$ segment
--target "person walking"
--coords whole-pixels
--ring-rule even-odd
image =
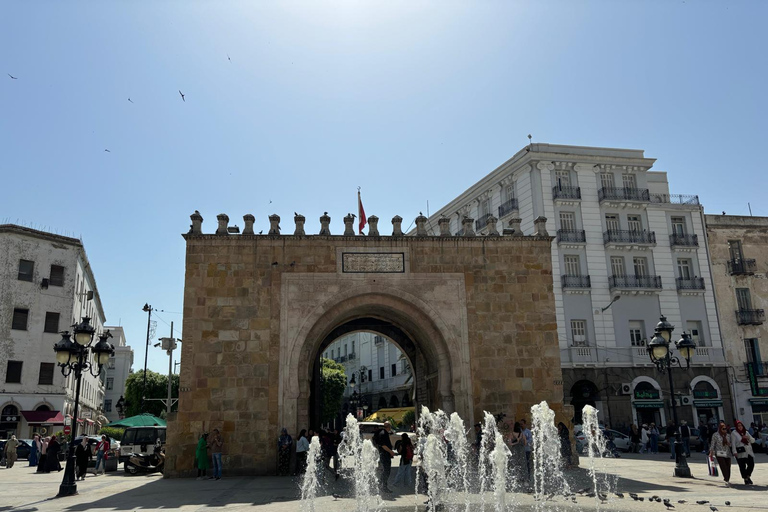
[[[531,474],[532,451],[533,447],[533,439],[531,430],[529,428],[525,419],[521,419],[520,422],[522,429],[522,433],[525,439],[525,443],[524,447],[526,468],[526,478],[530,480]]]
[[[392,446],[390,438],[391,429],[391,425],[389,421],[385,421],[383,427],[378,430],[374,436],[373,440],[379,451],[379,457],[381,466],[380,475],[380,484],[381,492],[391,494],[392,492],[388,485],[391,472],[391,462],[395,455]]]
[[[197,472],[197,480],[201,480],[206,477],[207,471],[210,465],[208,455],[208,433],[203,433],[200,437],[196,449],[196,459],[195,457]]]
[[[106,435],[102,435],[101,440],[97,444],[95,448],[96,452],[96,461],[94,469],[94,474],[96,477],[99,473],[99,468],[103,466],[103,473],[106,473],[106,461],[108,457],[108,453],[110,446],[109,440]]]
[[[92,457],[92,453],[88,443],[88,437],[84,436],[81,443],[76,446],[75,453],[77,471],[76,478],[78,480],[85,480],[89,461]]]
[[[18,441],[15,435],[12,435],[11,438],[6,441],[4,449],[4,454],[6,461],[6,468],[8,469],[12,468],[14,464],[17,459],[17,449],[19,445]]]
[[[677,430],[676,426],[674,421],[670,420],[666,427],[666,438],[669,444],[671,454],[670,459],[675,459],[676,455],[674,445],[674,441],[676,436]]]
[[[650,423],[649,434],[650,450],[652,454],[658,454],[658,439],[660,433],[655,423]]]
[[[402,483],[407,487],[413,487],[414,484],[412,472],[412,463],[414,455],[414,447],[407,433],[403,433],[401,439],[398,443],[397,451],[400,456],[400,463],[393,486],[397,487]]]
[[[709,434],[707,425],[703,422],[700,422],[699,427],[699,438],[701,442],[702,447],[702,451],[701,453],[705,454],[708,452],[709,440]]]
[[[751,478],[752,473],[754,469],[754,452],[752,446],[754,442],[754,438],[745,428],[742,422],[737,420],[735,424],[735,430],[730,434],[731,438],[731,443],[741,475],[744,480],[745,485],[753,485]]]
[[[61,451],[61,446],[56,436],[51,436],[48,445],[47,450],[46,465],[45,472],[57,471],[61,471],[62,469],[59,459],[59,454]]]
[[[220,480],[222,476],[222,464],[223,440],[219,430],[214,428],[213,433],[213,437],[210,444],[212,456],[213,470],[213,474],[212,478],[216,480]]]
[[[690,457],[690,437],[691,433],[686,420],[681,420],[680,431],[683,447],[685,457]]]
[[[716,458],[721,471],[726,487],[730,487],[731,459],[732,455],[730,438],[727,425],[721,421],[717,432],[712,437],[709,453],[710,460]]]
[[[286,428],[282,428],[277,442],[278,454],[278,475],[286,476],[290,474],[290,462],[293,443],[292,437],[288,433]]]
[[[648,453],[649,438],[650,440],[648,425],[643,423],[641,430],[641,448],[640,453]]]
[[[308,450],[309,450],[309,442],[306,437],[306,429],[302,429],[299,434],[299,437],[296,444],[296,468],[295,475],[299,475],[304,474],[306,470]]]
[[[641,445],[641,438],[640,431],[637,426],[634,422],[630,427],[630,433],[631,453],[639,453]]]
[[[569,469],[572,465],[572,450],[569,431],[567,427],[563,422],[559,422],[557,427],[560,441],[560,448],[561,456],[565,469]],[[636,429],[635,425],[632,426]]]
[[[40,453],[36,473],[47,473],[47,459],[48,437],[40,439]]]
[[[40,451],[40,447],[39,434],[34,434],[32,442],[30,446],[30,453],[28,458],[29,466],[32,467],[37,466],[38,462],[38,455]]]

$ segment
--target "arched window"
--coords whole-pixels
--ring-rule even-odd
[[[387,407],[387,403],[386,398],[382,397],[381,396],[378,402],[378,409],[386,408]]]
[[[34,409],[37,411],[51,411],[52,409],[47,404],[43,404]]]
[[[394,395],[390,398],[390,402],[389,404],[391,408],[398,408],[399,406],[399,402],[398,398]]]
[[[412,405],[409,397],[407,393],[405,393],[402,398],[401,403],[402,407],[409,407]]]

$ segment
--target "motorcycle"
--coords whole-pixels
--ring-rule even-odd
[[[162,450],[156,450],[151,454],[147,454],[133,453],[124,464],[125,471],[131,475],[135,475],[139,473],[147,473],[162,472],[165,460],[165,455]]]

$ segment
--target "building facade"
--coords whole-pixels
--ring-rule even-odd
[[[49,433],[61,430],[65,424],[71,423],[74,406],[75,382],[74,375],[64,376],[57,365],[53,346],[61,337],[60,333],[87,315],[98,332],[102,329],[104,314],[92,270],[81,240],[53,234],[16,225],[0,225],[0,413],[0,437],[4,438],[12,434],[28,439],[35,433]],[[104,385],[101,378],[85,372],[82,378],[80,401],[80,430],[94,434],[105,420],[101,415],[104,396]]]
[[[738,418],[745,422],[751,421],[768,423],[768,363],[763,362],[761,354],[768,353],[768,327],[765,323],[765,310],[768,306],[768,261],[764,252],[768,246],[768,217],[755,217],[720,215],[706,215],[705,219],[721,328],[725,349],[726,358],[731,368],[731,379]]]
[[[116,406],[120,398],[124,396],[127,379],[130,374],[134,356],[133,349],[127,345],[125,334],[123,327],[117,326],[107,326],[104,328],[110,330],[113,337],[111,341],[114,346],[114,355],[110,357],[109,362],[105,370],[105,390],[103,411],[109,422],[116,421],[122,419],[119,411]]]
[[[460,235],[468,228],[482,235],[505,229],[532,233],[536,219],[544,216],[549,234],[557,236],[552,248],[553,285],[564,382],[565,401],[577,409],[575,421],[580,421],[579,410],[587,403],[600,409],[600,420],[619,429],[633,423],[665,424],[671,416],[667,376],[658,374],[648,355],[646,344],[662,314],[676,327],[673,337],[679,338],[683,330],[689,332],[698,346],[690,371],[675,371],[675,392],[681,418],[697,423],[712,418],[732,419],[729,387],[706,248],[703,211],[697,196],[670,195],[665,172],[650,171],[655,161],[637,150],[530,144],[434,214],[427,225],[437,227],[441,218],[450,220],[451,233]]]
[[[355,332],[340,338],[329,345],[322,355],[344,365],[347,377],[347,386],[345,390],[340,419],[346,418],[347,413],[352,413],[361,418],[383,408],[409,407],[413,405],[415,391],[410,362],[397,346],[384,336],[370,332]]]

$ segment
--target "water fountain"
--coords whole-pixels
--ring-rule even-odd
[[[378,451],[369,440],[364,440],[360,434],[358,422],[350,413],[346,419],[346,426],[344,430],[344,439],[338,447],[339,456],[344,460],[344,467],[349,467],[350,462],[352,469],[352,477],[354,481],[354,489],[358,512],[367,512],[378,509],[381,503],[376,472],[378,467],[379,459]]]
[[[532,460],[534,468],[534,495],[537,505],[537,509],[541,509],[538,505],[550,497],[557,495],[567,495],[571,493],[562,468],[560,448],[560,438],[555,422],[555,414],[545,400],[531,408],[532,418],[533,450]]]
[[[463,494],[464,498],[464,508],[465,512],[470,512],[470,497],[469,466],[470,462],[469,455],[469,445],[464,423],[458,414],[454,412],[451,415],[445,433],[446,442],[449,443],[450,449],[448,477],[453,486],[455,492]]]
[[[307,466],[301,484],[301,488],[302,512],[315,512],[315,500],[317,496],[318,488],[319,474],[322,470],[321,449],[318,436],[313,436],[310,443],[307,461]]]
[[[607,500],[611,495],[612,487],[603,456],[608,452],[606,440],[599,426],[598,415],[598,410],[591,406],[585,405],[582,413],[583,421],[583,430],[585,437],[585,441],[589,463],[588,471],[592,480],[593,492],[595,496],[596,508],[599,510],[601,502]]]

